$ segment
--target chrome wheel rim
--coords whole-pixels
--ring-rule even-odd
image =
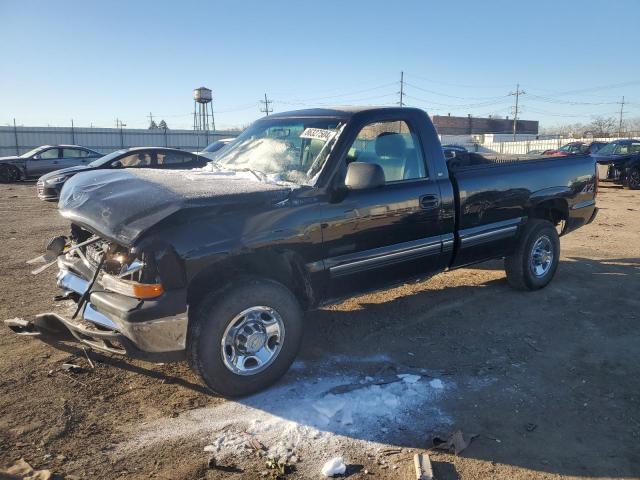
[[[239,375],[252,375],[262,372],[274,362],[281,350],[284,340],[285,330],[282,318],[276,310],[265,306],[254,306],[241,312],[230,321],[222,337],[222,356],[225,366],[232,372]]]
[[[544,235],[537,239],[532,248],[530,259],[530,265],[532,273],[537,277],[542,277],[548,273],[551,268],[553,261],[553,248],[551,240],[548,236]]]
[[[630,172],[629,179],[629,186],[636,188],[640,185],[640,170],[636,169],[634,169]]]

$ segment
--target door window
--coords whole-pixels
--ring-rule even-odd
[[[386,182],[394,182],[417,179],[426,177],[426,169],[419,139],[411,127],[405,121],[388,121],[371,123],[362,128],[347,154],[347,163],[354,161],[369,163],[375,163],[381,166],[384,172]]]
[[[166,165],[174,165],[187,163],[193,161],[193,157],[187,153],[173,152],[162,152],[157,154],[157,163],[159,166]]]
[[[142,152],[130,155],[129,155],[119,159],[120,164],[124,167],[149,167],[152,163],[152,159],[150,154],[146,152]]]
[[[46,150],[40,154],[40,158],[44,160],[57,159],[58,159],[59,155],[59,151],[56,147],[52,149]]]
[[[63,151],[63,158],[86,158],[90,156],[90,152],[84,150],[78,149],[68,148],[64,148]]]

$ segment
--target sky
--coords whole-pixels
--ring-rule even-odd
[[[514,97],[510,95],[520,83],[520,118],[538,120],[545,126],[589,121],[595,116],[619,116],[621,97],[625,95],[624,118],[640,117],[640,67],[636,21],[640,16],[640,1],[635,0],[438,1],[248,1],[64,1],[0,0],[0,124],[36,125],[69,126],[72,118],[76,126],[114,126],[118,118],[130,128],[146,128],[151,112],[155,121],[164,119],[170,128],[192,128],[193,89],[203,85],[213,90],[216,127],[220,129],[246,125],[262,115],[259,101],[267,94],[274,112],[324,105],[371,104],[395,104],[399,101],[400,75],[404,71],[404,104],[423,108],[431,114],[512,116]]]

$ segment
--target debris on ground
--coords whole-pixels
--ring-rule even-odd
[[[395,448],[391,447],[389,448],[385,448],[381,450],[380,449],[380,454],[386,456],[394,455],[402,453],[402,449],[400,448]]]
[[[62,369],[69,372],[74,373],[78,373],[82,372],[82,367],[76,364],[68,363],[63,363],[62,365]]]
[[[346,471],[346,466],[344,462],[342,457],[335,457],[324,464],[320,472],[326,477],[333,477],[339,475],[344,475]]]
[[[271,472],[268,473],[270,479],[277,480],[284,479],[286,475],[292,473],[293,467],[289,464],[285,462],[278,462],[276,459],[270,458],[266,460],[266,466]]]
[[[414,464],[415,468],[416,480],[433,480],[433,471],[432,466],[429,455],[426,453],[419,454],[414,454]]]
[[[529,432],[533,432],[537,427],[538,426],[534,423],[527,423],[525,426],[526,430]]]
[[[20,458],[8,469],[0,473],[0,477],[4,480],[51,480],[53,476],[50,470],[34,470],[32,466],[22,458]]]
[[[462,430],[457,430],[449,436],[446,440],[440,437],[436,436],[433,437],[432,442],[433,448],[450,452],[457,455],[468,447],[473,439],[479,435],[477,434],[463,434]]]
[[[225,465],[219,464],[215,456],[211,456],[207,463],[207,468],[217,470],[229,473],[242,473],[245,471],[235,465]]]
[[[95,369],[94,363],[92,361],[87,351],[83,346],[82,349],[88,361],[88,362],[92,369]]]

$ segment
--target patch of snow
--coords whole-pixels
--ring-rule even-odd
[[[329,455],[340,456],[346,444],[357,442],[360,449],[373,451],[384,443],[418,446],[430,430],[441,429],[454,423],[448,414],[441,409],[440,404],[447,394],[456,388],[454,382],[428,378],[410,373],[400,373],[396,376],[380,376],[379,372],[391,369],[402,372],[401,366],[369,359],[351,359],[320,364],[299,363],[274,387],[247,398],[235,401],[224,401],[213,406],[188,411],[175,418],[165,418],[143,425],[133,426],[130,440],[118,447],[116,456],[163,442],[189,437],[203,443],[205,450],[238,456],[254,454],[246,438],[253,437],[265,446],[267,456],[277,459],[302,458],[306,465],[322,462]]]
[[[435,389],[443,389],[444,387],[444,383],[439,379],[434,379],[429,382],[429,384],[430,386]]]
[[[342,457],[335,457],[324,464],[320,472],[326,477],[331,477],[339,475],[343,475],[346,471],[346,466]]]
[[[398,374],[397,376],[402,379],[405,383],[408,383],[413,384],[417,382],[422,378],[420,375],[410,374]]]

